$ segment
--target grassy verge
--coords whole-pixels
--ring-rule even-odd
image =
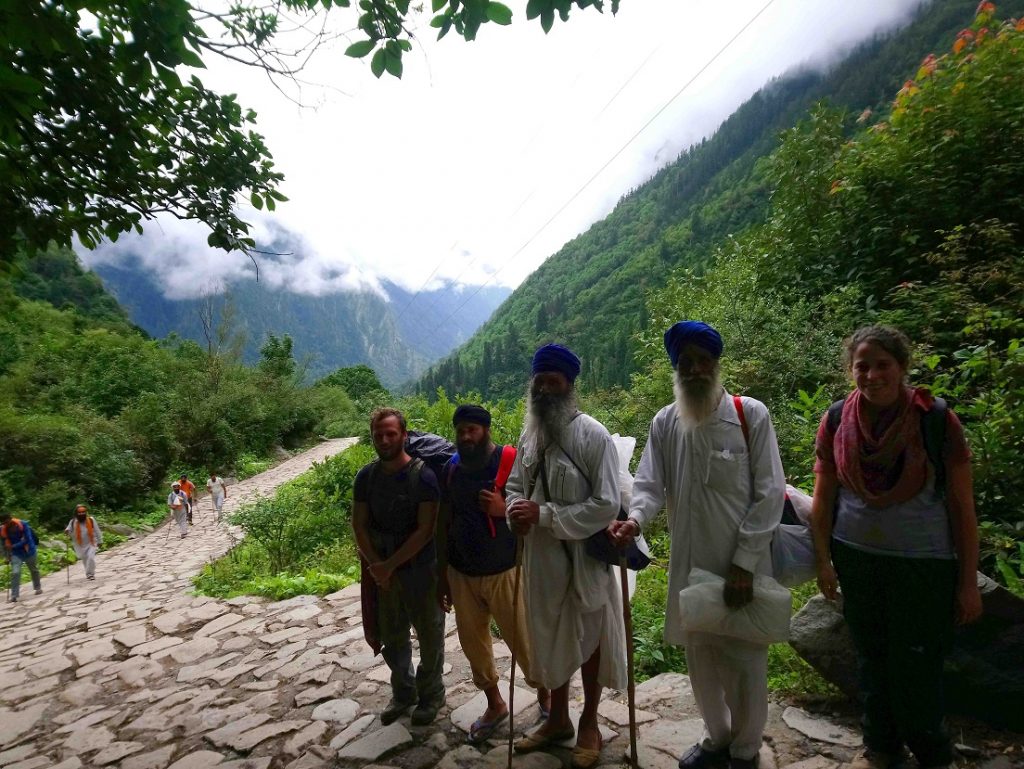
[[[222,558],[207,565],[193,580],[199,594],[225,598],[244,594],[263,595],[277,600],[301,594],[327,594],[359,580],[358,560],[350,526],[351,496],[355,473],[374,456],[372,449],[362,444],[315,465],[311,470],[279,487],[274,495],[243,506],[232,515],[231,522],[245,529],[246,539]]]

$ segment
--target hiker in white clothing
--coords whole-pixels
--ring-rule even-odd
[[[551,708],[543,724],[517,742],[514,749],[521,753],[540,750],[576,736],[571,765],[576,769],[588,769],[599,762],[602,745],[597,716],[602,686],[621,690],[628,683],[621,595],[617,579],[606,566],[585,553],[585,541],[589,536],[603,532],[616,517],[620,500],[617,451],[608,432],[598,421],[577,411],[574,382],[580,371],[580,361],[570,349],[554,344],[542,347],[534,355],[526,421],[507,488],[507,514],[512,530],[523,537],[522,576],[528,630],[531,646],[531,675],[539,684],[551,690]],[[580,670],[585,701],[576,732],[569,714],[570,680]]]
[[[92,581],[95,577],[95,557],[99,546],[102,542],[102,533],[95,519],[89,515],[86,505],[78,505],[75,510],[75,515],[64,530],[71,540],[73,549],[78,559],[83,562],[87,579]]]
[[[209,494],[210,493],[218,524],[222,519],[222,509],[227,496],[226,484],[216,471],[212,471],[206,485]]]
[[[767,408],[755,399],[728,395],[718,380],[723,343],[719,333],[701,321],[680,321],[665,333],[665,346],[675,371],[676,400],[655,415],[634,483],[628,519],[611,525],[616,539],[624,545],[655,519],[661,509],[667,509],[671,542],[668,597],[664,636],[666,642],[685,646],[692,689],[705,726],[703,738],[679,760],[679,769],[756,769],[767,713],[767,646],[711,632],[689,632],[681,622],[678,595],[688,585],[691,568],[698,567],[724,578],[723,602],[734,610],[752,601],[754,574],[771,575],[771,540],[783,510],[785,480],[775,433]]]
[[[177,480],[172,485],[172,490],[167,499],[167,504],[171,513],[179,527],[181,539],[187,537],[188,531],[188,503],[187,496],[181,489],[181,485]]]

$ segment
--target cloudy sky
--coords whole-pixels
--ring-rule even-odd
[[[623,0],[618,16],[579,10],[545,36],[538,23],[525,21],[525,1],[506,1],[516,13],[511,27],[484,26],[473,44],[451,35],[437,43],[425,15],[414,19],[421,33],[406,60],[403,80],[373,78],[367,60],[344,58],[345,38],[321,50],[303,76],[311,84],[290,92],[308,106],[296,106],[257,72],[217,60],[200,76],[209,87],[238,94],[242,104],[258,110],[258,125],[286,179],[282,191],[290,198],[269,221],[251,209],[245,212],[264,241],[283,232],[294,253],[280,264],[262,263],[261,279],[290,290],[321,293],[370,284],[382,276],[414,289],[448,282],[515,286],[560,246],[609,212],[623,193],[643,182],[685,148],[711,133],[734,109],[771,78],[798,66],[822,67],[862,39],[906,20],[921,0],[740,0],[727,5],[693,0]],[[210,251],[201,228],[165,221],[139,238],[127,238],[83,257],[87,263],[119,260],[130,249],[157,275],[188,271],[211,289],[251,271],[245,256]],[[333,20],[339,30],[354,26],[354,15],[338,12]]]

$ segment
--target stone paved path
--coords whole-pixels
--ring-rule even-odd
[[[502,767],[506,756],[502,735],[480,748],[465,746],[465,729],[484,709],[482,695],[474,689],[449,616],[446,641],[447,705],[430,727],[412,727],[407,717],[385,728],[376,715],[388,700],[388,670],[363,642],[357,585],[323,598],[305,596],[274,603],[249,596],[225,601],[190,595],[190,579],[205,563],[227,551],[239,533],[214,524],[209,500],[200,501],[191,535],[183,541],[165,528],[99,556],[96,582],[86,582],[79,567],[67,587],[64,572],[44,579],[44,595],[0,607],[0,768],[9,769],[112,767],[123,769],[317,769],[321,767],[396,766],[404,769]],[[674,769],[677,757],[698,738],[700,727],[687,676],[667,673],[638,686],[641,765],[652,769]],[[851,756],[860,738],[840,726],[808,717],[796,709],[773,705],[761,768],[832,769]],[[329,441],[229,490],[228,511],[255,494],[266,494],[316,461],[344,449],[349,442]],[[624,694],[607,691],[601,709],[605,739],[601,765],[621,767],[628,734]],[[569,748],[516,758],[516,767],[550,769],[569,765]],[[531,728],[539,715],[532,692],[516,686],[516,730]],[[498,640],[494,646],[503,674],[508,676],[509,650]]]

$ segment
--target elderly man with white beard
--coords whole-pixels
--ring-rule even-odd
[[[620,502],[617,451],[607,430],[597,421],[577,410],[574,385],[581,363],[574,353],[561,345],[545,345],[534,354],[526,420],[507,490],[508,519],[515,532],[523,536],[523,582],[528,631],[533,652],[532,673],[539,684],[551,690],[551,707],[547,719],[538,729],[522,738],[514,747],[521,753],[542,749],[577,735],[571,763],[578,769],[594,766],[600,759],[601,742],[596,713],[603,686],[620,689],[626,685],[625,636],[619,585],[608,566],[585,554],[585,539],[607,528],[616,517]],[[569,681],[580,669],[585,702],[576,734],[568,711]]]
[[[679,769],[756,768],[767,714],[767,646],[709,633],[685,632],[680,623],[677,598],[695,566],[725,578],[724,603],[736,609],[751,601],[754,574],[771,574],[770,542],[783,508],[785,480],[773,425],[766,407],[755,399],[728,395],[719,380],[723,339],[712,327],[699,321],[680,321],[665,333],[665,346],[675,371],[676,403],[665,406],[654,418],[634,483],[628,520],[613,523],[611,530],[621,545],[631,540],[667,506],[671,544],[668,599],[664,637],[667,642],[686,647],[687,664],[695,698],[704,721],[704,737],[679,760]]]

